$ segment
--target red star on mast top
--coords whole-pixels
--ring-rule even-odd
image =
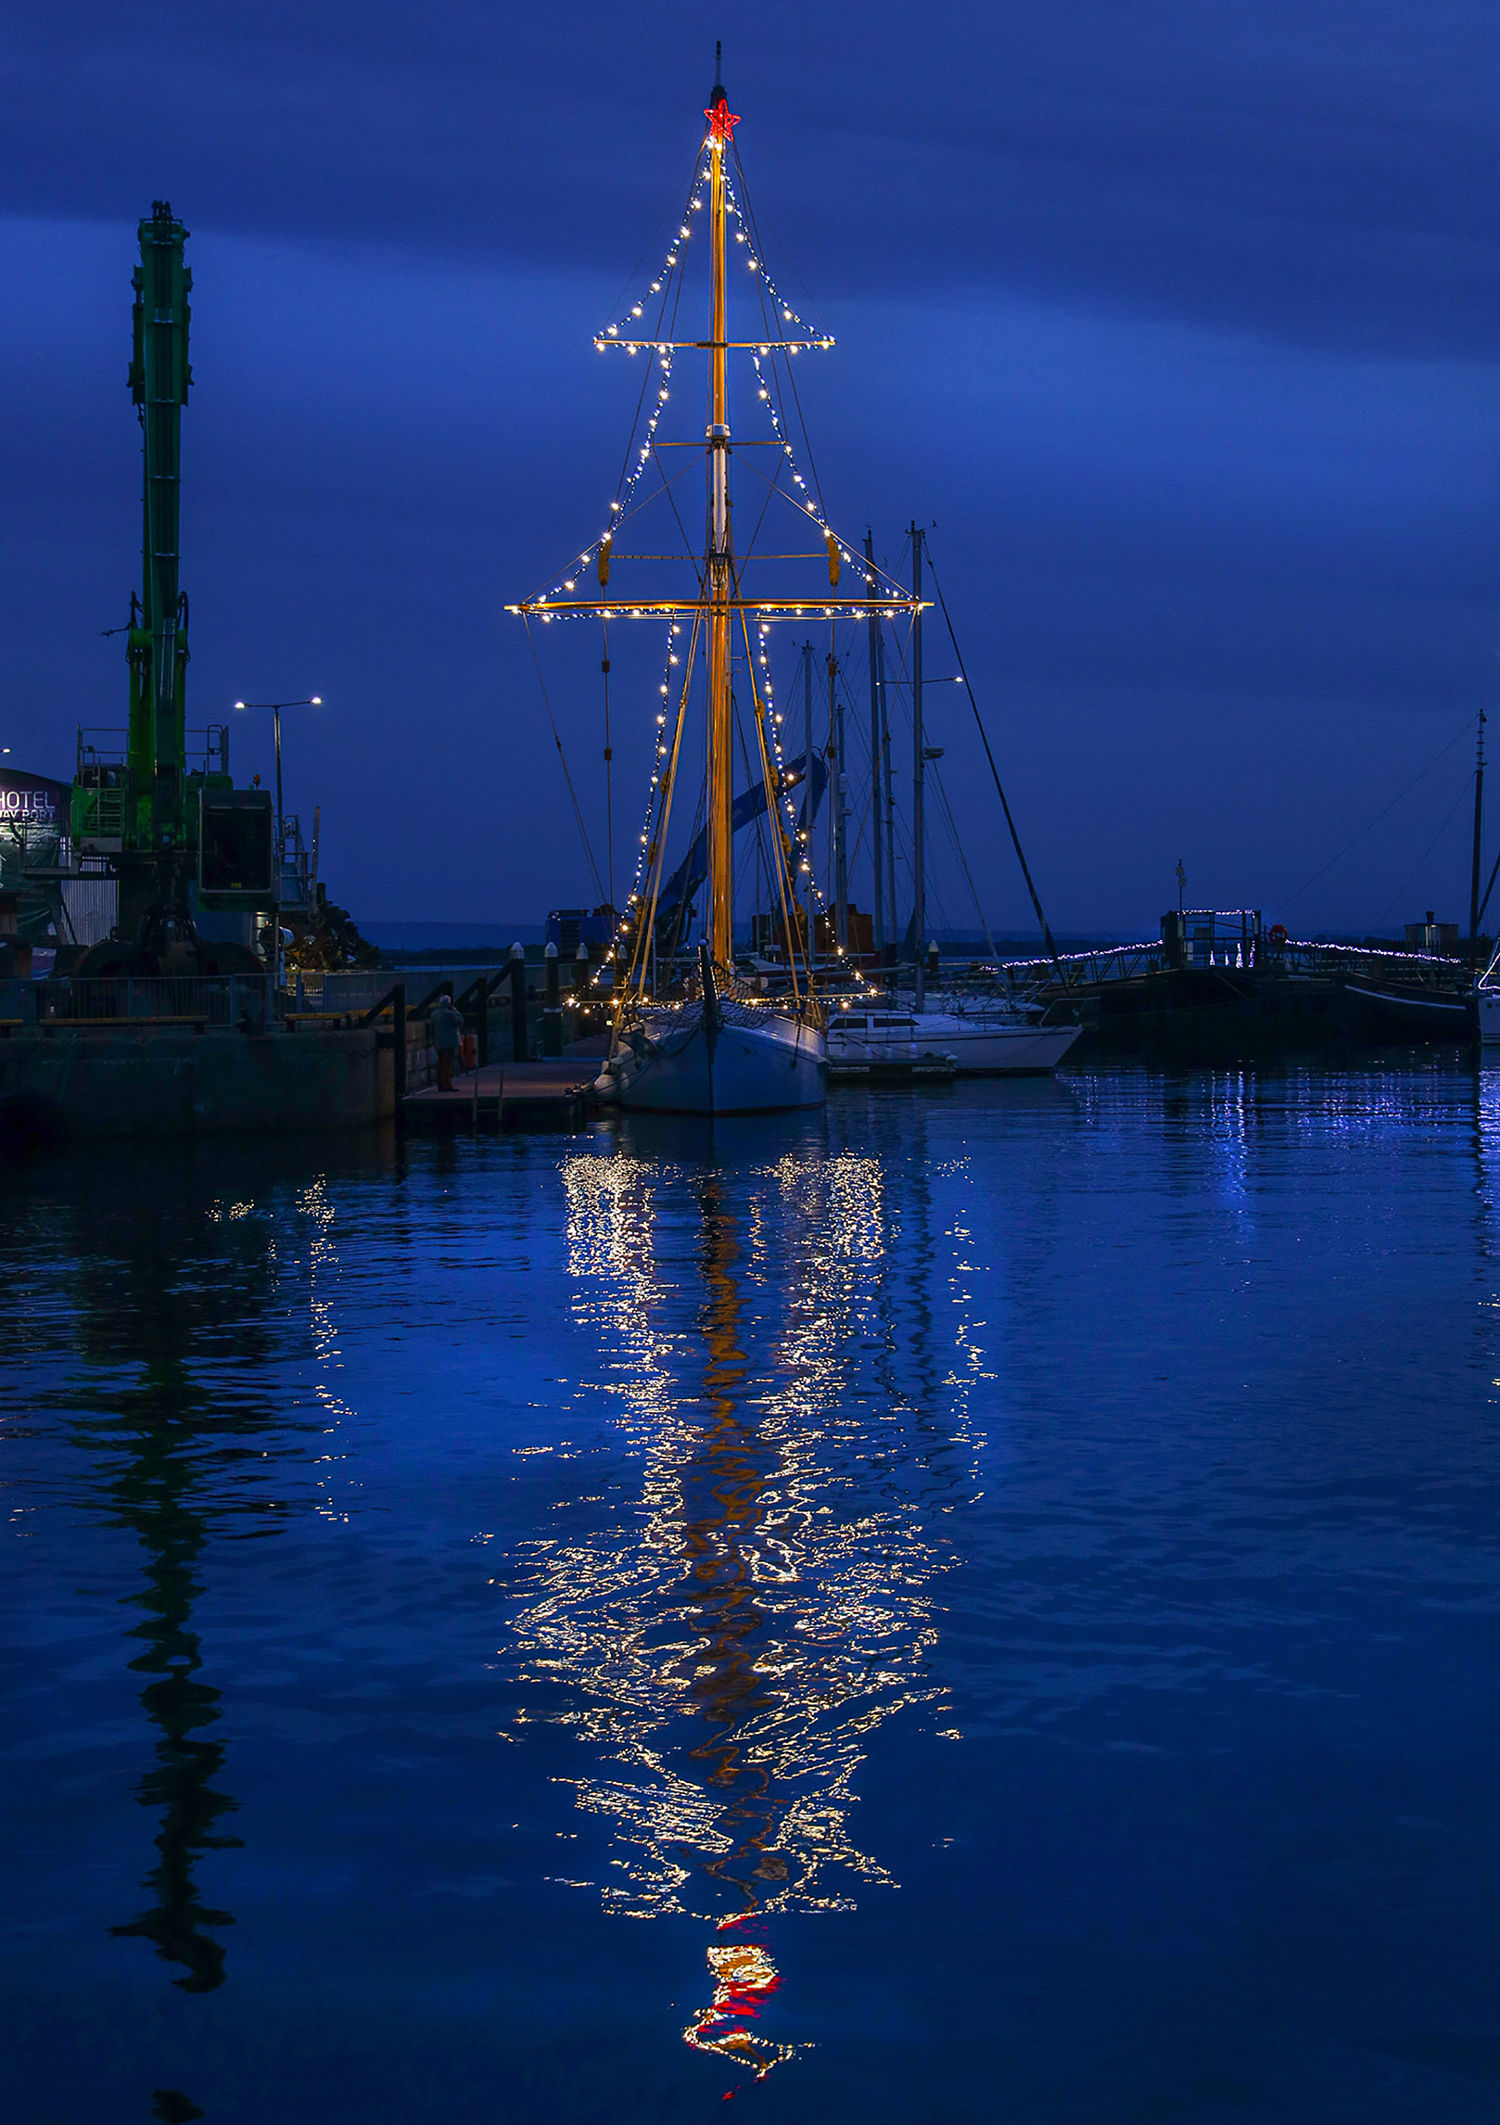
[[[709,119],[711,138],[730,144],[733,140],[733,127],[740,121],[739,114],[732,114],[729,110],[726,96],[721,92],[717,102],[705,109],[705,116]]]

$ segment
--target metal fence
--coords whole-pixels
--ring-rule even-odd
[[[0,981],[0,1021],[27,1026],[69,1025],[86,1026],[138,1023],[197,1025],[244,1028],[264,1024],[274,1017],[277,1001],[271,981],[265,976],[212,977],[159,977],[77,978]]]
[[[1133,979],[1177,966],[1187,969],[1271,972],[1305,977],[1382,979],[1413,987],[1463,993],[1474,985],[1475,969],[1462,960],[1417,951],[1289,939],[1273,942],[1263,937],[1246,943],[1224,937],[1205,947],[1190,939],[1193,950],[1176,959],[1170,946],[1161,940],[1061,955],[1057,963],[1044,959],[1006,962],[1000,973],[1013,986],[1080,988]]]
[[[505,969],[505,962],[490,966],[464,965],[455,967],[429,966],[342,971],[324,973],[289,970],[283,992],[283,1009],[288,1012],[324,1015],[359,1014],[374,1008],[398,982],[404,984],[409,1008],[416,1008],[423,999],[445,991],[457,999],[479,981],[493,982]],[[497,987],[492,994],[495,1007],[501,1009],[507,991]],[[534,965],[528,970],[532,986],[541,978],[542,970]]]
[[[283,1006],[290,1013],[337,1014],[361,1014],[373,1008],[403,976],[386,969],[310,972],[288,971],[283,992]]]
[[[1007,982],[1016,987],[1046,986],[1059,980],[1064,987],[1091,986],[1107,980],[1127,980],[1158,971],[1168,962],[1160,939],[1059,955],[1057,959],[1037,958],[1005,962],[1000,970]]]
[[[131,1022],[237,1027],[310,1019],[361,1018],[376,1008],[399,982],[405,986],[408,1011],[415,1011],[444,990],[458,1000],[471,995],[477,982],[488,986],[490,1010],[504,1013],[510,1006],[504,965],[487,968],[474,966],[357,970],[322,973],[290,971],[279,989],[270,976],[159,976],[0,978],[0,1026],[96,1025]],[[529,987],[534,1001],[543,969],[531,966]]]

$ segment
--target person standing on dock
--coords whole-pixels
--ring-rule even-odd
[[[463,1016],[455,1007],[449,994],[443,993],[432,1011],[430,1021],[436,1054],[438,1091],[445,1092],[452,1089],[454,1070],[463,1028]]]

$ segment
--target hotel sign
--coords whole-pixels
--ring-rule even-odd
[[[71,800],[71,785],[45,777],[14,770],[0,770],[0,826],[49,830],[61,834],[66,828]]]

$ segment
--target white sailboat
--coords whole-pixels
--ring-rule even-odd
[[[853,1072],[930,1058],[950,1059],[958,1076],[1048,1075],[1062,1061],[1081,1034],[1081,1027],[1041,1025],[1018,1007],[991,1000],[955,999],[920,1011],[860,1006],[831,1013],[827,1040],[828,1060],[838,1070]]]
[[[960,1077],[1042,1075],[1055,1069],[1082,1034],[1077,1025],[1047,1025],[1008,995],[955,993],[928,998],[926,956],[916,948],[925,931],[927,883],[925,777],[943,749],[926,745],[923,696],[922,573],[925,533],[913,520],[909,533],[913,574],[910,687],[913,737],[912,789],[913,991],[909,1007],[899,993],[884,997],[866,983],[831,1010],[827,1040],[829,1065],[840,1075],[873,1074],[947,1064]],[[883,927],[882,887],[886,882],[892,917],[895,909],[895,815],[891,792],[887,712],[884,700],[883,607],[872,601],[869,617],[870,643],[873,878],[877,932]],[[840,867],[835,925],[841,938],[847,935],[846,884]],[[1006,816],[1039,919],[1042,911],[1007,805]],[[866,567],[873,567],[872,541],[866,539]],[[836,819],[835,831],[842,846],[842,825]]]
[[[818,1106],[826,1096],[826,1013],[809,980],[807,936],[799,937],[792,876],[799,840],[767,674],[766,635],[775,620],[866,617],[870,593],[853,603],[836,595],[842,562],[854,558],[829,525],[811,483],[799,470],[777,399],[779,364],[833,339],[806,326],[772,283],[747,206],[726,93],[716,77],[688,209],[648,294],[595,340],[597,347],[658,363],[662,376],[643,432],[633,440],[629,473],[604,532],[578,559],[595,566],[601,594],[623,559],[624,528],[656,492],[637,493],[643,472],[657,464],[669,500],[682,465],[659,462],[658,452],[693,447],[656,440],[675,358],[686,349],[708,357],[705,550],[691,557],[691,595],[581,598],[572,576],[511,610],[527,618],[665,619],[671,632],[656,757],[636,884],[625,907],[612,956],[621,970],[610,1050],[595,1092],[632,1109],[705,1115],[752,1114]],[[658,933],[665,849],[693,674],[701,647],[706,664],[704,931],[694,966],[671,954],[662,980]],[[770,998],[736,969],[733,926],[733,744],[737,735],[747,754],[758,749],[771,845],[769,868],[785,941],[788,993]],[[730,464],[736,443],[774,453],[765,487],[791,506],[804,535],[813,532],[818,551],[770,556],[826,564],[827,589],[751,594],[734,538]],[[706,338],[677,337],[683,255],[706,209],[710,309]],[[731,219],[759,296],[754,338],[729,339],[727,255]],[[733,350],[754,368],[754,404],[773,431],[761,441],[731,438],[728,357]],[[892,613],[914,609],[899,587],[887,581],[883,595]],[[753,739],[736,720],[748,706]]]
[[[817,1008],[796,1010],[720,993],[708,944],[700,948],[699,993],[678,1005],[641,1004],[623,1015],[606,1068],[595,1088],[601,1097],[617,1097],[622,1106],[643,1111],[731,1116],[819,1106],[826,1096],[827,1067],[824,1031]]]

